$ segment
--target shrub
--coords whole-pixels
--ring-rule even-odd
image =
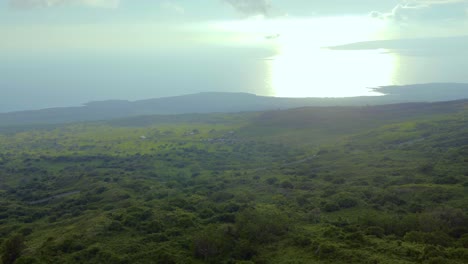
[[[338,251],[338,247],[336,245],[329,243],[321,243],[317,248],[315,252],[315,254],[319,256],[320,257],[327,257],[327,258],[335,256],[337,251]]]
[[[266,183],[270,185],[272,185],[278,182],[278,179],[274,177],[269,177],[271,178],[266,179]]]
[[[459,244],[460,243],[462,247],[467,248],[468,248],[468,234],[464,234],[459,240]]]
[[[13,263],[18,264],[33,264],[40,263],[37,258],[31,257],[23,256],[19,258]]]
[[[284,181],[281,183],[281,187],[287,189],[293,189],[294,187],[294,185],[289,181]]]
[[[202,259],[207,262],[212,263],[219,263],[220,260],[223,259],[226,254],[229,253],[232,246],[232,242],[230,238],[224,234],[224,230],[213,226],[210,226],[205,230],[194,236],[193,241],[193,253],[196,258]]]
[[[371,235],[373,235],[379,238],[382,238],[384,236],[384,232],[385,232],[383,228],[375,226],[371,226],[367,228],[366,233],[366,234]]]
[[[411,232],[407,232],[404,236],[404,240],[408,242],[419,243],[424,243],[425,238],[424,237],[424,233],[417,231],[409,231]]]
[[[357,200],[351,197],[347,196],[341,196],[343,197],[339,197],[337,201],[338,205],[342,208],[350,208],[356,206],[358,204]]]
[[[300,247],[305,247],[310,246],[312,242],[310,238],[304,235],[295,235],[292,240],[293,244],[294,245]]]
[[[249,241],[244,239],[240,239],[236,244],[232,254],[234,258],[244,260],[249,260],[253,258],[253,257],[257,255],[257,251],[253,244]],[[244,262],[248,264],[248,261]],[[242,263],[242,260],[241,262],[238,263]]]
[[[4,242],[3,250],[4,254],[2,256],[2,260],[3,264],[13,264],[21,255],[21,253],[25,247],[24,242],[24,237],[20,235],[15,235]]]
[[[322,209],[326,212],[331,212],[338,211],[340,208],[338,204],[333,202],[329,202],[325,203],[322,207]]]
[[[268,208],[254,209],[247,209],[238,214],[236,218],[236,226],[240,237],[252,241],[260,243],[264,243],[276,241],[278,237],[287,233],[289,229],[289,218],[273,207]]]

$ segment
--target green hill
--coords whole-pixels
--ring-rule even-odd
[[[465,263],[468,258],[468,100],[447,102],[355,107],[315,107],[276,111],[229,114],[200,114],[169,116],[147,116],[88,123],[5,129],[0,135],[0,251],[3,263],[325,263]]]

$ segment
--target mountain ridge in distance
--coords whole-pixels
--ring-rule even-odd
[[[0,113],[0,127],[12,126],[52,124],[103,120],[146,115],[164,115],[198,113],[217,113],[259,111],[296,108],[310,106],[353,106],[376,105],[413,102],[425,102],[448,101],[468,98],[468,84],[458,83],[431,83],[400,86],[385,86],[373,88],[373,91],[385,94],[381,96],[368,96],[337,98],[291,98],[262,96],[246,93],[210,92],[204,92],[192,94],[134,101],[119,100],[97,101],[90,102],[78,107],[65,107],[4,113]]]

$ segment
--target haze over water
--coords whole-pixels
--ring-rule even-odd
[[[246,92],[259,95],[289,97],[342,97],[376,95],[369,89],[380,86],[438,82],[468,82],[468,14],[457,12],[468,7],[468,1],[429,2],[422,5],[411,5],[404,1],[393,0],[375,2],[361,1],[341,5],[303,1],[209,1],[197,2],[173,1],[79,0],[75,1],[11,0],[0,6],[0,112],[67,106],[77,106],[92,101],[117,99],[124,100],[136,100],[212,91],[229,92]],[[377,40],[392,40],[383,43]]]
[[[317,49],[312,53],[285,53],[263,58],[237,57],[181,57],[161,56],[145,58],[76,58],[72,57],[52,58],[43,58],[32,61],[14,60],[7,64],[0,64],[0,70],[3,74],[0,83],[0,87],[8,87],[0,98],[0,112],[8,111],[79,105],[90,101],[114,99],[135,100],[210,91],[237,92],[246,92],[261,95],[287,97],[343,97],[369,95],[376,95],[368,89],[378,86],[436,82],[468,82],[468,77],[463,69],[468,69],[468,57],[426,56],[403,56],[378,50],[344,51]],[[24,78],[25,71],[29,77]]]

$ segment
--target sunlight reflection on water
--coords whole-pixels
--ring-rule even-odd
[[[381,50],[347,51],[340,51],[317,48],[318,49],[312,49],[305,53],[286,51],[265,61],[268,74],[267,83],[272,91],[272,96],[285,97],[341,97],[360,96],[379,95],[368,88],[395,84],[394,80],[398,67],[398,60],[397,55],[388,53]]]

